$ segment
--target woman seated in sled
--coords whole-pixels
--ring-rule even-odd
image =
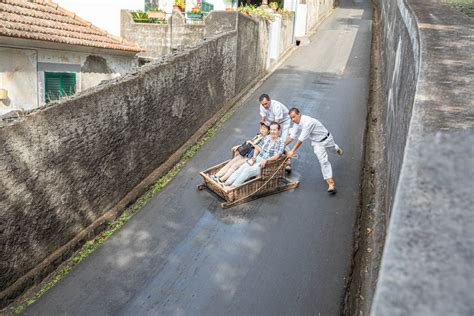
[[[284,152],[285,145],[283,140],[279,137],[280,125],[273,121],[270,126],[270,134],[263,139],[260,144],[255,146],[253,157],[243,164],[229,177],[225,183],[225,185],[231,188],[239,186],[249,178],[257,176],[268,161],[278,160]]]
[[[211,175],[211,178],[223,184],[231,175],[233,173],[249,159],[253,157],[254,147],[262,142],[263,138],[269,135],[270,127],[264,123],[260,123],[259,133],[255,137],[239,146],[235,146],[231,149],[234,153],[234,158],[231,160],[214,175]]]

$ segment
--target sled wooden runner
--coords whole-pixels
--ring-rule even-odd
[[[198,190],[207,190],[224,201],[221,205],[222,208],[229,208],[238,205],[266,196],[290,190],[298,187],[300,181],[292,181],[285,177],[285,172],[286,158],[282,158],[278,160],[269,162],[262,169],[260,175],[245,182],[239,186],[231,189],[225,189],[223,185],[214,180],[210,176],[215,174],[231,160],[228,160],[199,173],[203,179],[203,183],[198,186]]]

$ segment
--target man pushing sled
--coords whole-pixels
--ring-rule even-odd
[[[306,115],[301,114],[298,108],[294,107],[289,110],[289,116],[294,124],[290,130],[289,135],[285,142],[285,146],[289,144],[298,137],[297,141],[292,148],[286,154],[287,158],[291,158],[304,141],[309,138],[314,149],[314,152],[318,158],[323,176],[328,185],[327,192],[334,194],[336,189],[332,173],[332,168],[328,158],[326,148],[332,148],[337,154],[342,156],[343,151],[335,142],[333,137],[322,123],[315,119]]]

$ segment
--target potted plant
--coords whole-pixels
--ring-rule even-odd
[[[154,6],[150,8],[149,9],[147,13],[149,18],[154,19],[164,19],[166,18],[166,14],[165,11],[155,6]]]
[[[276,2],[270,2],[269,5],[269,7],[275,11],[279,8],[279,4]]]
[[[131,14],[134,22],[139,23],[149,23],[149,21],[147,13],[144,12],[139,10],[137,11],[132,11]]]
[[[146,12],[150,10],[151,8],[155,7],[159,7],[159,0],[145,0],[144,3],[145,1],[144,11]]]
[[[175,0],[175,4],[173,5],[173,9],[179,10],[180,12],[184,12],[185,8],[185,0]]]
[[[254,11],[255,9],[256,8],[252,5],[247,5],[245,6],[240,6],[238,9],[239,12],[246,16],[250,16],[250,13]]]
[[[191,9],[191,11],[186,13],[188,18],[191,19],[202,19],[203,15],[203,14],[200,7],[199,6]]]

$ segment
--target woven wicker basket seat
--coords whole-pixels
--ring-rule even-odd
[[[225,202],[220,205],[224,208],[231,207],[264,196],[277,193],[298,187],[298,181],[292,182],[285,177],[284,157],[275,161],[268,162],[265,167],[261,169],[260,175],[254,178],[248,180],[239,186],[229,189],[224,188],[221,184],[214,180],[210,176],[215,174],[231,160],[225,161],[206,170],[200,172],[204,182],[198,188],[199,190],[206,189],[220,197]]]

